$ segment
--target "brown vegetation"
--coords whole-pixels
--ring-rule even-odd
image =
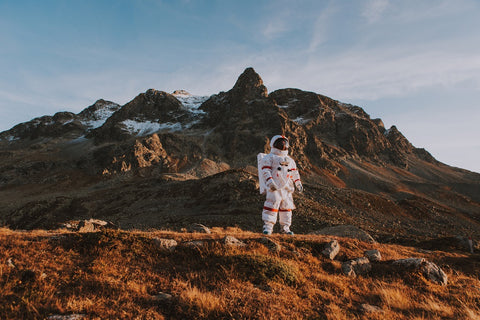
[[[92,233],[78,233],[63,231],[20,231],[0,229],[0,319],[43,319],[60,314],[82,314],[88,319],[320,319],[480,319],[480,307],[479,256],[457,252],[425,251],[398,245],[371,244],[349,238],[337,238],[342,248],[336,260],[329,260],[321,255],[324,244],[333,237],[313,235],[299,235],[292,237],[275,235],[271,238],[283,245],[280,253],[272,253],[260,241],[261,235],[236,229],[214,228],[212,234],[160,231],[104,231]],[[442,267],[449,276],[448,286],[442,286],[430,282],[419,273],[407,273],[392,267],[387,261],[407,257],[424,257]],[[384,261],[376,263],[369,275],[350,278],[341,273],[341,261],[362,256],[369,249],[380,249]],[[222,245],[220,240],[228,233],[245,242],[247,247],[238,248]],[[163,250],[155,241],[156,237],[174,239],[180,244],[173,252]],[[203,240],[201,247],[189,247],[181,244],[191,240]],[[361,307],[365,304],[378,307],[377,311],[369,311]],[[169,294],[168,298],[162,297],[162,293]]]

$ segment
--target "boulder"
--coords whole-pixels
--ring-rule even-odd
[[[372,236],[366,232],[352,225],[336,225],[338,226],[327,227],[317,231],[312,232],[311,234],[322,235],[327,235],[345,237],[352,238],[371,243],[376,243]]]
[[[371,250],[365,251],[365,256],[372,262],[377,262],[382,260],[381,254],[380,254],[379,250],[373,249],[375,250]]]
[[[395,265],[404,267],[404,268],[416,271],[420,271],[425,277],[431,281],[442,285],[446,285],[448,281],[448,277],[442,269],[435,264],[423,258],[409,258],[405,259],[395,260],[393,263]]]
[[[333,240],[327,244],[322,252],[323,255],[328,258],[332,260],[333,260],[340,250],[340,246],[337,240]]]
[[[342,265],[342,270],[347,276],[354,277],[358,275],[364,275],[368,273],[371,269],[371,265],[369,260],[365,257],[361,257],[356,259],[345,262]]]

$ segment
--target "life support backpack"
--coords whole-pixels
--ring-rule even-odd
[[[259,188],[260,194],[265,194],[267,190],[266,183],[264,176],[262,172],[263,161],[264,157],[268,154],[263,153],[259,153],[257,156],[258,178],[259,176]]]

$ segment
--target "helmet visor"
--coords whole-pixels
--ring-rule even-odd
[[[274,142],[273,147],[275,148],[283,151],[288,149],[288,140],[285,138],[279,138]]]

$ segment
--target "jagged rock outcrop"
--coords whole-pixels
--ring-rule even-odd
[[[260,77],[253,69],[249,68],[241,75],[233,88],[227,92],[222,92],[211,97],[200,107],[206,114],[202,123],[206,128],[211,128],[205,138],[206,154],[214,160],[218,159],[233,165],[244,165],[254,163],[256,155],[259,151],[264,151],[268,148],[269,140],[273,132],[280,133],[285,131],[283,123],[287,117],[280,112],[274,101],[268,98],[266,90]]]

